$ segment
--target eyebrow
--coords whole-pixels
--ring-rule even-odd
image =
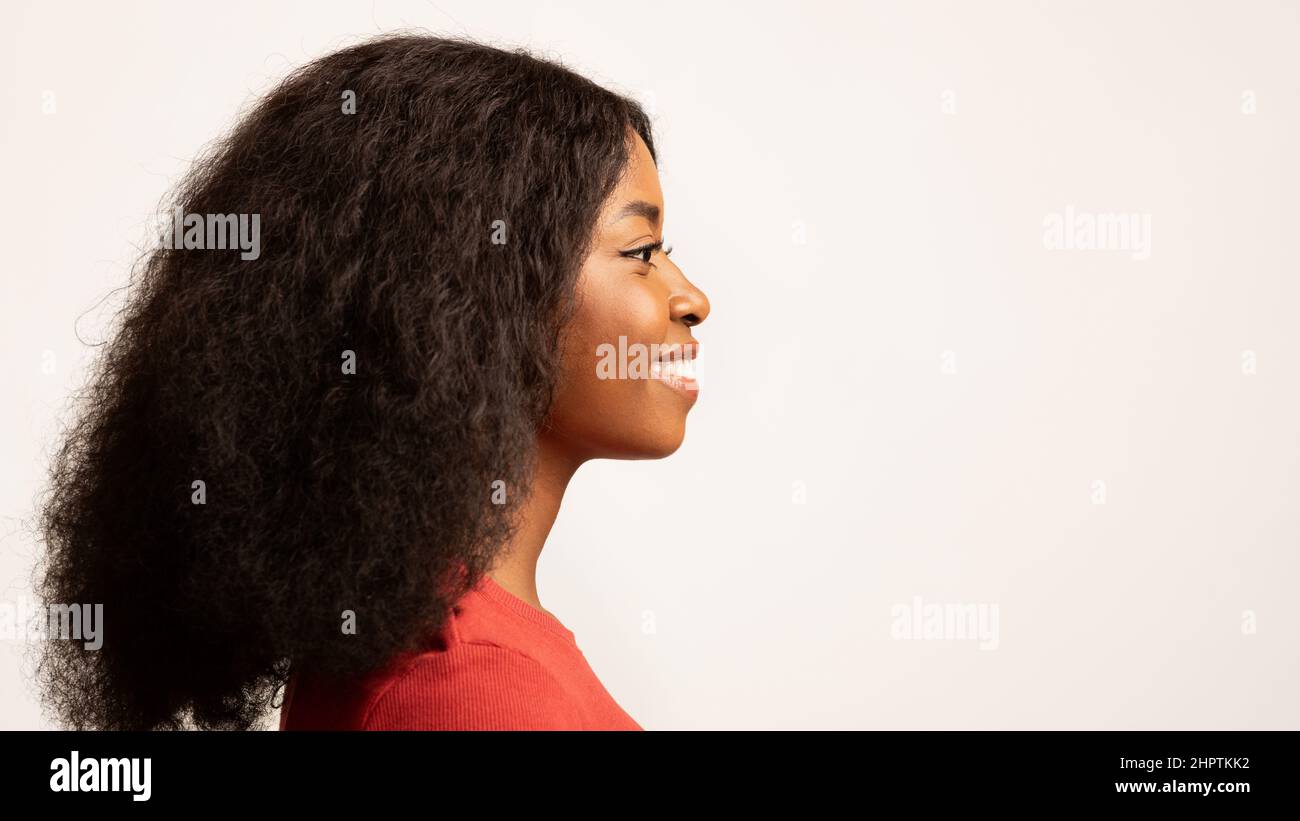
[[[636,200],[628,203],[616,213],[612,222],[617,222],[629,216],[639,216],[643,217],[653,224],[657,225],[659,221],[661,212],[659,207],[649,202],[642,200]]]

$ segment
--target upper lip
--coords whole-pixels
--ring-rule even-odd
[[[694,340],[684,343],[673,343],[665,348],[661,348],[659,359],[662,362],[689,360],[695,359],[698,354],[699,342]]]

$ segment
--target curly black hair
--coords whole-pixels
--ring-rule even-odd
[[[183,214],[258,214],[262,235],[258,255],[217,248],[158,247],[145,253],[131,279],[126,306],[77,404],[78,413],[53,461],[40,521],[46,549],[36,586],[45,604],[103,603],[103,646],[53,639],[43,645],[37,671],[46,709],[77,729],[248,729],[261,725],[296,668],[359,675],[419,646],[443,625],[451,605],[480,579],[511,534],[511,514],[527,489],[536,439],[555,390],[561,339],[600,207],[621,177],[637,133],[655,157],[649,119],[638,104],[536,54],[458,39],[401,33],[374,39],[320,58],[287,77],[201,158],[172,197]],[[356,615],[356,635],[341,630],[348,611]]]

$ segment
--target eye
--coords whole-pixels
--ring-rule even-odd
[[[652,265],[651,260],[654,254],[662,250],[666,255],[670,254],[672,250],[672,246],[665,246],[664,241],[662,240],[656,242],[640,246],[635,248],[620,252],[621,256],[629,258],[637,259],[643,263]]]

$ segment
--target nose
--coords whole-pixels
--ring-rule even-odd
[[[688,327],[692,327],[701,324],[708,315],[710,310],[710,304],[706,295],[681,273],[679,268],[677,282],[669,299],[670,318],[675,321],[679,321]]]

